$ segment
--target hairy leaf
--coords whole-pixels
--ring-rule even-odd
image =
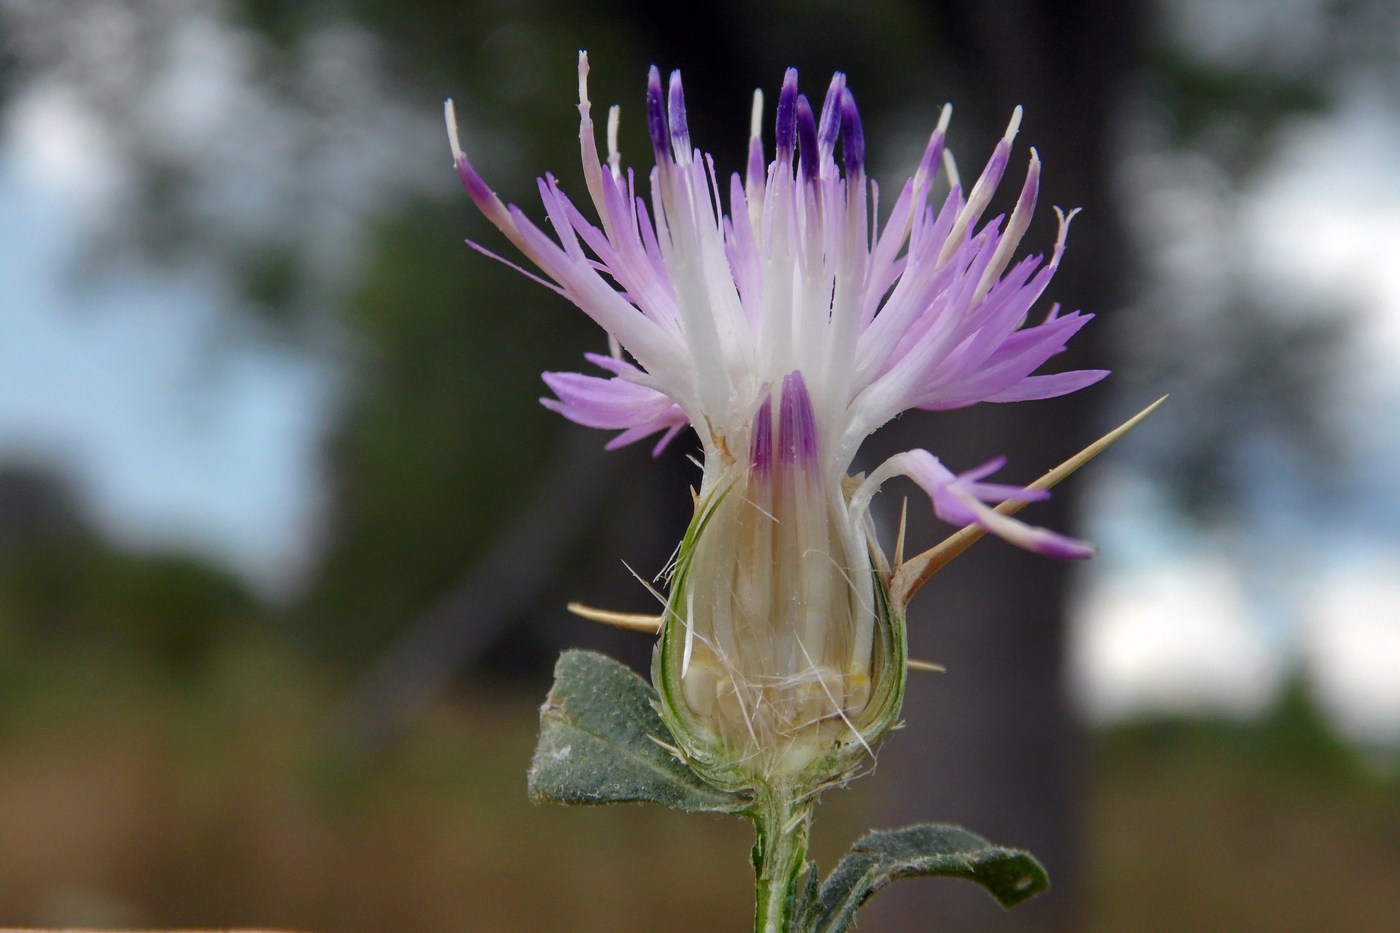
[[[562,654],[555,668],[555,683],[541,710],[540,735],[529,772],[528,789],[533,801],[572,804],[596,804],[646,801],[689,812],[740,812],[750,804],[747,797],[718,790],[699,777],[672,752],[672,736],[654,709],[655,689],[624,665],[599,653],[574,650]]]
[[[922,876],[960,877],[980,884],[1005,907],[1012,907],[1048,888],[1050,882],[1042,866],[1027,852],[992,845],[985,839],[960,827],[938,824],[922,824],[895,830],[873,832],[860,839],[822,885],[816,903],[809,906],[810,914],[802,919],[800,928],[816,933],[838,933],[848,928],[860,906],[876,891],[898,878]]]

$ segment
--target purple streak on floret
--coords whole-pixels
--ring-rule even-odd
[[[558,398],[540,400],[545,407],[587,427],[624,430],[607,443],[607,449],[616,449],[658,432],[664,432],[652,451],[655,457],[689,423],[685,414],[671,399],[656,391],[623,377],[628,374],[637,375],[638,369],[625,361],[592,353],[584,355],[590,362],[614,374],[613,379],[576,373],[544,373],[541,377]]]
[[[1002,139],[997,144],[991,157],[968,194],[968,206],[970,210],[967,218],[968,232],[975,225],[1000,182],[1009,163],[1011,147],[1007,139]]]
[[[976,525],[1022,548],[1049,556],[1071,559],[1085,559],[1095,555],[1095,549],[1089,544],[1040,527],[1029,525],[995,511],[982,498],[994,501],[1027,501],[1042,498],[1037,492],[1013,487],[1006,487],[975,482],[986,475],[997,461],[956,476],[927,451],[915,450],[899,455],[900,470],[928,492],[936,514],[945,521],[958,525]]]
[[[1035,400],[1056,397],[1071,393],[1096,383],[1110,374],[1110,370],[1090,369],[1050,374],[1032,375],[1025,377],[1017,384],[984,400],[990,402],[1009,402]]]
[[[754,422],[750,461],[754,469],[761,474],[767,474],[771,469],[773,457],[772,403],[771,394],[765,396],[755,416]]]
[[[865,155],[863,129],[853,95],[848,89],[843,89],[841,96],[841,131],[844,167],[848,178],[862,174]]]
[[[673,154],[678,161],[687,161],[690,154],[691,146],[687,123],[680,70],[673,70],[670,76],[669,91],[669,127]]]
[[[550,372],[545,379],[557,397],[544,403],[577,423],[622,431],[609,442],[610,449],[660,432],[662,447],[695,417],[728,460],[724,443],[748,434],[752,467],[772,473],[775,463],[805,463],[821,454],[848,465],[861,437],[910,407],[938,408],[1049,397],[1074,391],[1104,377],[1099,369],[1034,375],[1089,318],[1078,313],[1028,320],[1060,261],[1068,221],[1063,217],[1053,257],[1014,258],[1039,192],[1039,163],[1035,156],[1010,216],[980,222],[1009,164],[1017,115],[969,192],[953,185],[940,210],[927,202],[943,149],[943,129],[933,132],[914,177],[904,185],[882,232],[869,229],[863,129],[844,75],[834,74],[819,115],[797,88],[796,70],[787,71],[777,105],[777,168],[766,167],[759,132],[752,135],[744,185],[731,185],[730,216],[704,216],[703,206],[719,204],[712,175],[694,165],[679,73],[665,87],[655,67],[648,75],[646,122],[664,198],[638,198],[632,175],[610,174],[585,152],[585,172],[600,221],[586,219],[548,174],[538,185],[548,222],[537,224],[499,200],[461,152],[449,106],[447,115],[456,169],[473,202],[541,271],[549,287],[571,299],[610,333],[616,357],[591,357],[610,377]],[[939,515],[957,523],[972,522],[1023,547],[1058,556],[1089,556],[1088,546],[996,513],[988,503],[1040,500],[1045,493],[986,481],[996,462],[955,476],[924,451],[894,457],[880,475],[909,474],[927,490]],[[838,314],[813,319],[830,331],[802,329],[802,344],[789,347],[792,330],[768,327],[768,290],[789,296],[795,275],[808,275],[821,296],[828,291],[854,328],[837,327]],[[710,411],[686,368],[730,378],[728,400],[775,374],[768,368],[738,378],[745,363],[776,359],[790,374],[764,391],[753,421],[734,423],[733,406]],[[743,314],[723,302],[713,304],[721,345],[692,343],[690,327],[681,325],[682,299],[694,298],[701,315],[727,266]],[[823,374],[819,400],[846,410],[815,412],[801,370]],[[675,259],[704,261],[706,288],[682,274]],[[684,239],[699,252],[675,258],[665,247]],[[843,211],[821,209],[842,189],[850,196]],[[839,181],[838,142],[846,181]],[[801,166],[794,185],[794,157]]]
[[[456,167],[461,181],[473,201],[478,203],[491,197],[492,193],[490,189],[465,155],[456,159]]]
[[[762,142],[760,136],[755,136],[750,139],[745,183],[748,190],[754,193],[755,198],[764,188],[765,163]]]
[[[845,88],[845,75],[837,71],[833,76],[823,103],[819,124],[818,139],[823,160],[831,156],[834,151],[841,127],[841,95]]]
[[[815,464],[817,450],[816,424],[810,396],[801,373],[796,370],[783,378],[779,417],[778,454],[783,463]]]
[[[646,118],[647,128],[658,162],[668,159],[668,133],[660,74],[658,68],[653,65],[649,71],[646,98]]]
[[[821,162],[818,148],[816,119],[806,95],[799,94],[796,103],[797,128],[799,160],[804,178],[810,181],[815,181],[819,173]]]
[[[931,137],[920,161],[917,173],[920,177],[932,178],[938,169],[941,162],[945,141],[945,133],[940,130],[935,130]]]
[[[503,206],[494,192],[475,169],[464,152],[456,160],[456,167],[462,184],[473,201],[484,214],[498,224],[504,212]]]
[[[1051,496],[1048,490],[1028,488],[1006,484],[979,482],[984,478],[1000,470],[1005,465],[1007,458],[1003,455],[994,458],[981,465],[958,475],[958,482],[969,492],[979,499],[986,501],[1002,501],[1033,502],[1046,500]]]
[[[1093,370],[1038,376],[1030,375],[1053,356],[1063,351],[1069,339],[1094,316],[1076,313],[1051,320],[1037,326],[1014,331],[1003,338],[990,353],[970,359],[961,359],[952,353],[940,368],[947,376],[936,375],[923,385],[917,405],[932,410],[944,410],[974,404],[979,401],[1007,401],[1050,397],[1085,387],[1101,379],[1107,371]],[[1029,380],[1052,380],[1048,382],[1033,382],[1022,388]]]
[[[1038,199],[1040,180],[1040,163],[1034,149],[1032,149],[1032,160],[1028,169],[1021,191],[1018,196],[1013,216],[1020,215],[1026,216],[1028,221],[1029,214],[1034,208]]]
[[[1009,163],[1011,146],[1003,139],[996,146],[992,156],[978,179],[979,184],[986,178],[986,184],[993,189],[999,185]]]
[[[561,287],[550,281],[472,240],[468,239],[464,241],[469,248],[509,268],[535,283],[567,299],[568,295]]]
[[[1097,547],[1091,543],[1076,539],[1036,526],[1029,526],[1032,532],[1030,538],[1032,545],[1029,549],[1042,555],[1059,559],[1078,560],[1094,559],[1098,552]]]
[[[796,143],[796,122],[797,72],[795,68],[789,68],[786,72],[778,103],[775,130],[777,152],[779,160],[791,161]]]

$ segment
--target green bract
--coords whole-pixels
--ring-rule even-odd
[[[662,632],[654,657],[653,680],[659,693],[659,712],[689,764],[715,787],[738,792],[778,786],[798,798],[847,778],[897,721],[905,690],[907,653],[903,615],[892,607],[887,588],[861,537],[838,561],[846,529],[823,531],[826,550],[805,541],[797,526],[823,525],[819,517],[784,514],[754,502],[752,485],[740,490],[733,478],[701,499],[676,557]],[[844,501],[831,503],[824,518],[833,523],[845,517]]]

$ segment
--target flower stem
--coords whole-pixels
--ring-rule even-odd
[[[807,848],[810,829],[812,803],[811,799],[795,800],[791,788],[776,787],[764,789],[750,814],[755,824],[756,838],[753,854],[756,882],[755,933],[790,933],[800,889],[806,878]]]

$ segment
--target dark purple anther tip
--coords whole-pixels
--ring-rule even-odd
[[[797,92],[797,72],[795,68],[789,68],[786,72],[778,103],[775,133],[777,150],[780,157],[791,158],[796,144],[796,120],[795,116]]]
[[[845,88],[845,75],[837,71],[833,76],[822,107],[819,129],[819,144],[828,152],[833,150],[840,131],[841,121],[841,95]]]
[[[765,474],[771,469],[773,453],[772,404],[771,394],[765,396],[755,417],[750,461],[755,471]]]
[[[810,464],[815,462],[817,446],[816,427],[810,396],[800,371],[794,371],[783,378],[779,418],[778,453],[784,463]]]
[[[653,65],[649,72],[646,98],[647,128],[658,160],[666,158],[668,151],[668,141],[667,124],[659,69]]]
[[[841,94],[841,127],[844,166],[848,177],[862,173],[864,160],[864,141],[862,125],[853,95],[847,88]]]
[[[797,130],[800,162],[804,177],[811,182],[818,178],[821,161],[817,145],[817,129],[815,117],[810,104],[805,95],[798,94],[796,105]]]
[[[689,136],[688,132],[680,71],[674,69],[670,76],[669,89],[669,122],[671,139],[678,145],[688,150],[689,146]],[[675,153],[679,158],[682,153]]]

